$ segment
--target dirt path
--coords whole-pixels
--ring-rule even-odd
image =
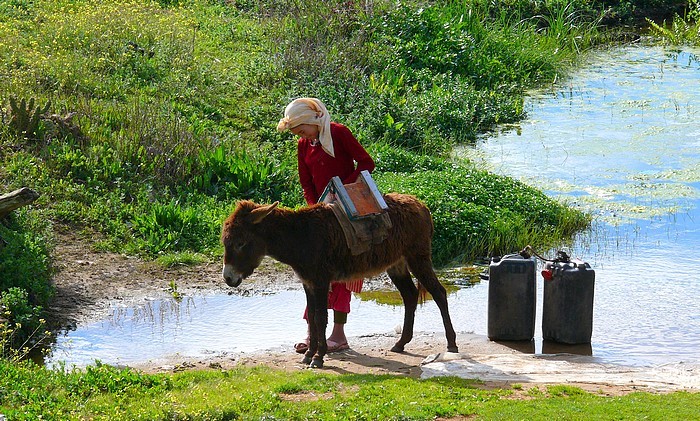
[[[445,354],[445,339],[441,333],[417,332],[405,353],[395,353],[388,351],[397,339],[394,334],[362,336],[350,338],[352,349],[326,356],[325,372],[387,374],[403,375],[417,378],[448,375],[479,379],[485,387],[510,387],[513,383],[543,388],[548,384],[571,384],[600,394],[617,395],[641,390],[659,392],[687,389],[700,392],[700,367],[690,366],[651,368],[644,369],[601,364],[593,358],[568,355],[540,355],[526,354],[502,344],[495,343],[480,335],[458,333],[459,354]],[[227,287],[221,279],[221,265],[217,262],[166,269],[154,263],[112,253],[97,252],[91,249],[90,243],[68,235],[63,235],[54,256],[58,271],[54,278],[57,294],[50,308],[51,320],[64,326],[74,326],[107,318],[115,300],[127,304],[137,304],[148,298],[164,298],[172,295],[172,287],[176,286],[178,293],[186,296],[209,293],[249,294],[302,288],[295,274],[288,267],[268,259],[238,290]],[[307,369],[300,363],[301,357],[290,349],[279,348],[252,353],[239,353],[205,360],[181,358],[177,360],[133,365],[138,369],[148,372],[175,371],[189,369],[225,369],[240,365],[254,365],[265,364],[288,370]],[[386,289],[387,279],[378,278],[366,281],[367,288]]]

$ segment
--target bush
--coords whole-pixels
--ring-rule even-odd
[[[423,201],[431,211],[435,226],[433,241],[433,258],[435,265],[440,266],[518,251],[529,244],[537,248],[571,235],[588,226],[590,219],[582,212],[572,209],[549,198],[541,192],[512,179],[454,164],[447,169],[402,173],[395,172],[377,173],[375,178],[381,191],[413,194]]]
[[[50,283],[50,278],[53,272],[49,257],[51,242],[49,225],[34,211],[19,209],[8,216],[4,221],[0,222],[0,322],[5,321],[5,326],[1,327],[0,350],[7,352],[9,348],[33,346],[32,341],[40,340],[35,334],[45,323],[41,318],[43,309],[53,295],[54,291]]]
[[[12,213],[0,225],[0,292],[6,291],[14,287],[19,287],[25,291],[30,304],[42,306],[46,304],[53,294],[53,289],[50,285],[49,280],[52,274],[52,268],[50,260],[50,251],[52,242],[49,225],[37,212],[24,209],[20,209]]]
[[[13,287],[0,293],[0,355],[12,355],[11,349],[19,350],[20,353],[26,354],[25,351],[30,349],[41,339],[42,335],[36,335],[40,328],[44,326],[45,322],[41,317],[42,307],[30,304],[27,291],[22,288],[17,287]]]

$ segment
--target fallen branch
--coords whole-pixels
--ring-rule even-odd
[[[35,201],[40,195],[36,192],[28,188],[24,187],[9,193],[0,196],[0,219],[2,219],[12,211],[20,207],[28,205]]]

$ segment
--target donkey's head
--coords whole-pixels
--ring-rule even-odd
[[[223,276],[226,283],[232,287],[236,287],[258,267],[266,253],[267,246],[260,232],[260,224],[277,206],[278,202],[268,205],[258,205],[249,201],[241,201],[236,209],[226,220],[223,225],[221,238],[224,249]]]

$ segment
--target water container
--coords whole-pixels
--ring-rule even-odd
[[[568,344],[583,344],[591,342],[593,318],[593,308],[595,273],[588,263],[576,259],[548,262],[543,273],[545,280],[544,287],[542,329],[543,339]]]
[[[493,258],[489,267],[488,316],[488,338],[495,341],[517,341],[532,340],[534,335],[536,304],[536,261],[532,258],[526,258],[518,254],[514,254],[498,258]]]

